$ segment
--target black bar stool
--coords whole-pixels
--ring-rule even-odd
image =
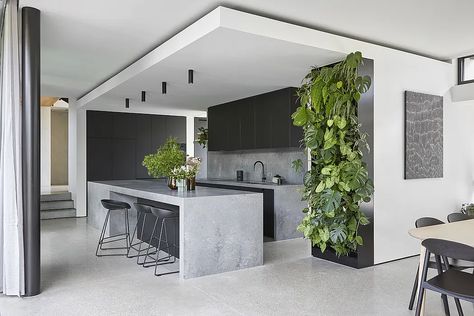
[[[169,242],[169,236],[167,230],[167,225],[168,221],[176,220],[179,219],[179,213],[172,211],[154,207],[150,207],[151,212],[156,218],[153,229],[150,239],[149,244],[152,245],[153,241],[157,239],[158,243],[156,249],[155,259],[152,257],[153,253],[149,253],[148,249],[143,264],[144,267],[155,267],[154,274],[155,276],[159,276],[176,273],[179,273],[179,270],[169,272],[161,273],[157,273],[158,266],[168,264],[172,264],[176,262],[176,257],[171,254],[171,249],[173,249],[175,253],[179,249],[176,244]],[[167,255],[161,258],[160,257],[160,251],[162,242],[163,244],[164,242]],[[160,225],[159,233],[158,234],[157,227],[159,223]],[[173,259],[171,262],[171,257]]]
[[[131,258],[137,257],[137,264],[141,265],[144,263],[139,261],[139,257],[147,255],[143,252],[149,251],[149,248],[153,248],[150,244],[146,249],[142,249],[142,245],[144,238],[144,234],[146,222],[148,217],[156,218],[151,211],[152,206],[140,203],[133,203],[137,211],[137,222],[134,229],[130,242],[130,247],[126,257]],[[139,235],[138,228],[140,224],[140,218],[142,221],[140,232],[140,237]],[[136,254],[131,254],[132,249],[136,251]],[[154,254],[154,252],[150,254]]]
[[[107,209],[107,213],[99,240],[96,251],[96,256],[100,257],[105,256],[125,256],[128,254],[130,242],[128,211],[131,207],[128,203],[120,201],[104,199],[100,201],[102,202],[103,207]],[[124,209],[124,220],[125,232],[111,236],[105,237],[106,230],[110,219],[110,211],[119,211]],[[103,247],[103,244],[116,242],[121,240],[125,240],[125,247]],[[105,251],[112,250],[120,250],[125,248],[128,252],[124,253],[99,254],[99,250]]]

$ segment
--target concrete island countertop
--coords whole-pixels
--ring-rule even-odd
[[[143,198],[153,200],[157,198],[164,199],[168,202],[187,199],[222,196],[241,195],[251,194],[253,192],[239,191],[228,189],[201,187],[196,187],[196,190],[192,191],[181,191],[169,189],[165,180],[111,180],[109,181],[90,181],[93,183],[101,185],[114,187],[114,192]]]

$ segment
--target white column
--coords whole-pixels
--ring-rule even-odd
[[[41,183],[41,191],[46,192],[50,190],[51,186],[51,107],[41,107],[40,116],[40,127],[41,131],[40,142],[40,149],[41,169],[40,173]]]
[[[86,207],[86,190],[87,186],[86,181],[86,112],[84,108],[77,108],[76,102],[70,99],[69,108],[69,160],[68,162],[69,168],[68,172],[69,176],[69,189],[72,194],[76,210],[76,215],[79,217],[86,216],[87,212]]]
[[[69,98],[68,121],[68,186],[72,196],[72,200],[76,201],[76,191],[77,183],[76,185],[77,171],[77,157],[76,159],[77,152],[76,148],[77,144],[77,115],[76,102]]]
[[[186,154],[190,156],[194,156],[194,117],[192,116],[186,116]]]

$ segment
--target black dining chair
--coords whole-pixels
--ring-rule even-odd
[[[447,219],[449,223],[457,222],[467,220],[474,219],[474,216],[465,214],[464,213],[454,212],[456,213],[452,213],[447,216]]]
[[[464,300],[474,303],[474,275],[469,273],[454,269],[449,264],[448,258],[456,260],[462,260],[474,262],[474,248],[470,246],[463,244],[446,240],[436,239],[426,239],[421,244],[427,249],[422,276],[416,311],[416,316],[420,316],[424,294],[426,290],[434,291],[454,298],[459,315],[463,315],[463,311],[459,300]],[[443,258],[444,266],[444,270],[440,269],[438,275],[428,280],[427,279],[428,265],[430,260],[429,258],[431,254]]]
[[[415,226],[416,228],[432,226],[437,225],[444,224],[444,222],[438,219],[430,217],[423,217],[415,220]],[[410,299],[409,306],[409,310],[413,310],[415,300],[418,289],[419,271],[419,263],[417,269],[417,270]],[[440,258],[435,256],[435,261],[430,260],[428,264],[428,268],[434,269],[438,269],[438,267],[441,263]],[[446,296],[442,296],[443,303],[445,308],[446,314],[449,314],[449,308]]]

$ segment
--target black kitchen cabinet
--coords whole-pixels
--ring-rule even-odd
[[[227,108],[223,106],[218,106],[216,107],[209,108],[208,115],[208,149],[211,150],[218,151],[227,150],[228,142],[228,132],[227,123],[228,117]]]
[[[259,95],[254,98],[253,108],[254,110],[255,137],[256,141],[255,148],[259,149],[266,148],[272,148],[272,133],[274,132],[272,126],[272,104],[267,95]]]
[[[291,115],[296,109],[296,88],[287,88],[211,107],[208,110],[209,137],[208,144],[209,151],[224,151],[258,149],[299,147],[299,142],[302,137],[302,132],[301,128],[293,126],[292,122]]]
[[[136,137],[135,160],[135,171],[137,179],[144,178],[149,178],[147,170],[142,164],[143,159],[145,155],[152,153],[154,150],[152,146],[152,127],[151,116],[144,114],[137,114],[136,117]]]
[[[240,102],[231,102],[225,105],[226,110],[225,111],[228,118],[226,126],[227,132],[227,141],[225,146],[223,150],[242,149],[241,130],[241,123]]]
[[[165,142],[168,137],[175,137],[179,143],[186,143],[186,117],[180,117],[115,112],[95,111],[87,111],[87,181],[112,180],[141,179],[151,178],[142,163],[143,159],[146,155],[154,152]]]
[[[240,127],[240,135],[241,149],[252,149],[256,148],[255,118],[252,98],[246,98],[238,102],[239,115]]]
[[[88,138],[87,143],[87,179],[91,181],[102,180],[111,180],[113,177],[113,167],[111,163],[113,156],[113,141],[109,138]]]

